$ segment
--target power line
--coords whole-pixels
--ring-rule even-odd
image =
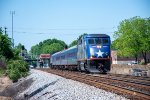
[[[31,29],[30,27],[28,31],[28,29],[27,29],[24,31],[25,30],[21,31],[20,32],[19,27],[18,29],[19,31],[13,31],[16,33],[26,33],[41,34],[55,34],[53,33],[60,34],[66,34],[63,32],[59,32],[62,31],[66,31],[64,32],[72,30],[77,31],[81,31],[82,30],[86,33],[88,31],[93,31],[92,34],[94,31],[94,34],[96,30],[98,33],[114,33],[115,30],[113,30],[117,27],[107,28],[103,28],[105,27],[101,28],[62,28],[50,29],[46,29],[45,27],[45,30],[41,29],[36,29],[36,32],[30,31],[29,30]],[[53,32],[54,29],[56,32]],[[81,33],[82,32],[78,32],[76,33]],[[73,33],[69,33],[72,34],[73,34]],[[15,29],[17,29],[16,27]],[[77,32],[73,32],[75,33]],[[106,30],[103,30],[104,29]]]
[[[104,27],[90,28],[32,28],[28,27],[28,28],[19,27],[15,27],[15,29],[21,30],[19,29],[23,30],[21,29],[26,30],[99,30],[102,29],[100,30],[107,29],[114,29],[118,27]]]
[[[48,32],[29,32],[25,31],[27,32],[23,31],[14,31],[15,33],[26,34],[59,34],[72,35],[76,35],[80,33],[69,33],[71,34],[67,33],[63,33],[53,32],[54,33]],[[114,31],[110,31],[108,32],[92,32],[95,33],[114,33]],[[10,32],[12,31],[7,31]]]

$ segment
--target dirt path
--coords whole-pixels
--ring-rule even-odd
[[[11,100],[16,99],[18,93],[19,93],[25,90],[32,84],[33,80],[32,79],[28,79],[22,78],[17,82],[13,83],[8,77],[1,77],[0,80],[0,100]]]
[[[13,100],[9,97],[6,97],[1,95],[2,91],[3,91],[8,87],[13,84],[12,83],[12,82],[8,77],[4,76],[2,77],[0,77],[0,100]]]
[[[12,82],[8,77],[4,76],[2,77],[0,77],[0,92],[1,92],[6,88],[12,84]]]
[[[0,100],[14,100],[12,98],[8,97],[0,96]]]

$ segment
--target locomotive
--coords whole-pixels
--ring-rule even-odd
[[[110,71],[111,61],[110,44],[111,44],[110,40],[110,36],[109,36],[105,34],[84,34],[79,40],[77,45],[62,51],[56,53],[52,55],[50,60],[51,66],[52,68],[65,69],[69,69],[73,70],[75,69],[79,71],[84,71],[93,73],[105,73],[109,71]]]

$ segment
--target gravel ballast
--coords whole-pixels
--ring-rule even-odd
[[[24,91],[21,93],[19,93],[17,98],[15,99],[20,99],[37,100],[73,100],[127,100],[127,99],[123,97],[113,93],[104,91],[104,90],[82,83],[68,79],[66,79],[62,77],[52,74],[37,70],[33,69],[31,69],[30,73],[31,73],[26,79],[26,80],[31,79],[35,80],[34,81],[29,88]]]

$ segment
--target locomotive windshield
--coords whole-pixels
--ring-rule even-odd
[[[102,43],[101,38],[95,38],[96,45],[97,44],[101,44]]]
[[[89,38],[88,41],[89,44],[94,44],[94,38]]]
[[[109,44],[109,38],[88,38],[88,44],[93,45],[93,44],[100,45],[102,44],[107,45]]]
[[[103,40],[103,44],[108,44],[109,43],[109,39],[107,38],[106,38],[101,39]]]

